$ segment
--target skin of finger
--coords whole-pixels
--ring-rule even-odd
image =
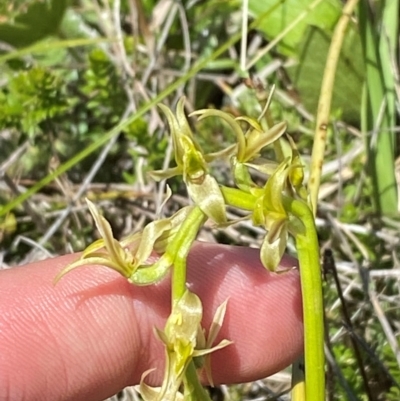
[[[0,272],[0,400],[102,400],[128,385],[140,382],[140,374],[151,367],[157,369],[145,380],[151,385],[159,384],[162,377],[164,354],[161,344],[155,339],[153,327],[163,328],[170,311],[170,286],[167,278],[155,286],[145,287],[133,286],[113,271],[99,266],[80,268],[68,274],[54,287],[54,276],[68,263],[76,259],[76,254],[57,258]],[[203,327],[209,327],[214,311],[225,299],[229,298],[225,321],[216,342],[225,337],[235,343],[211,356],[214,383],[229,383],[249,381],[272,374],[287,365],[302,352],[301,295],[297,270],[272,275],[261,266],[256,249],[196,243],[189,257],[188,287],[199,295],[204,305]],[[296,262],[290,258],[283,258],[283,269],[290,269]]]

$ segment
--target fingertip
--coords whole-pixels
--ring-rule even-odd
[[[303,333],[301,291],[298,270],[292,268],[298,264],[294,258],[286,257],[282,260],[281,266],[285,273],[269,273],[262,265],[259,258],[259,250],[241,247],[197,244],[191,254],[192,264],[198,266],[199,271],[191,270],[189,277],[192,283],[192,290],[198,293],[204,304],[209,305],[209,309],[204,311],[206,329],[212,320],[212,314],[218,305],[229,298],[225,319],[216,343],[227,337],[234,344],[219,351],[212,355],[213,376],[216,383],[233,383],[251,381],[273,374],[292,363],[303,351]]]
[[[110,269],[93,266],[76,269],[54,286],[54,279],[66,265],[76,260],[76,255],[69,255],[0,273],[0,343],[3,349],[0,355],[0,391],[14,392],[14,399],[21,399],[22,392],[28,400],[99,400],[107,398],[128,385],[138,383],[142,372],[151,368],[157,368],[147,380],[157,385],[163,376],[164,350],[153,334],[153,327],[162,329],[170,312],[170,294],[169,279],[150,287],[135,287]],[[204,311],[203,323],[207,329],[219,304],[229,299],[225,319],[216,343],[225,338],[234,343],[212,355],[213,377],[216,383],[244,382],[266,376],[289,364],[302,350],[301,294],[297,270],[279,274],[270,274],[260,264],[258,250],[246,248],[197,243],[189,255],[188,287],[200,296]],[[296,263],[294,259],[285,258],[282,266],[291,267]]]
[[[76,259],[76,255],[70,255],[1,272],[0,289],[0,343],[2,349],[0,355],[0,400],[2,394],[9,393],[8,399],[47,400],[101,400],[111,396],[135,380],[139,380],[139,372],[135,378],[139,356],[142,352],[145,330],[134,323],[135,319],[140,312],[140,301],[132,302],[132,287],[124,279],[108,269],[92,266],[75,270],[54,286],[54,278],[67,264]],[[150,327],[145,322],[143,328]]]

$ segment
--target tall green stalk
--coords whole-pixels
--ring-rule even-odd
[[[283,203],[287,212],[298,219],[304,225],[304,230],[294,234],[299,261],[303,307],[304,333],[305,373],[305,395],[300,394],[300,398],[304,397],[308,401],[323,401],[325,397],[325,366],[324,343],[323,306],[322,285],[319,246],[313,213],[308,204],[303,201],[283,196]],[[232,206],[239,207],[253,211],[256,200],[254,196],[232,188],[222,187],[222,192],[227,203]]]
[[[366,68],[366,77],[365,90],[362,108],[362,128],[366,136],[366,141],[368,157],[368,168],[373,183],[375,208],[378,213],[391,215],[397,212],[397,188],[394,169],[395,144],[396,142],[394,129],[396,116],[395,109],[395,102],[393,64],[395,57],[395,51],[398,33],[398,20],[399,4],[398,0],[376,3],[375,13],[371,10],[369,2],[365,0],[360,2],[359,11],[359,23]],[[381,21],[379,15],[383,15]]]
[[[300,273],[302,292],[304,329],[305,371],[305,399],[308,401],[317,400],[323,401],[325,398],[325,365],[323,312],[324,314],[321,273],[319,245],[312,211],[305,202],[288,198],[284,198],[284,204],[288,211],[296,217],[304,224],[305,230],[299,233],[295,236],[296,245],[300,268]]]

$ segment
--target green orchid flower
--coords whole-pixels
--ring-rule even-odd
[[[226,301],[217,311],[214,324],[208,340],[205,339],[204,333],[201,328],[202,310],[201,302],[198,296],[186,289],[184,294],[178,302],[174,304],[172,312],[167,321],[164,331],[156,329],[156,336],[164,343],[166,358],[166,368],[163,382],[161,387],[155,388],[148,386],[144,381],[145,377],[151,372],[149,370],[142,375],[141,383],[138,387],[142,396],[145,401],[175,401],[184,399],[183,394],[179,391],[184,380],[185,373],[188,366],[194,358],[200,357],[225,347],[232,343],[226,339],[222,341],[217,345],[211,348],[211,344],[215,339],[217,333],[221,327],[226,307]],[[199,348],[203,346],[208,348]]]
[[[161,280],[166,274],[173,261],[171,255],[165,254],[159,258],[157,262],[150,264],[146,262],[154,251],[158,253],[163,253],[179,227],[194,207],[185,207],[171,217],[154,221],[150,223],[140,232],[135,234],[120,242],[114,238],[110,224],[99,212],[94,204],[86,198],[86,200],[90,211],[95,222],[97,228],[102,238],[89,245],[83,252],[78,260],[70,264],[57,275],[54,282],[57,282],[66,274],[80,266],[91,265],[101,265],[107,267],[116,271],[133,283],[139,285],[148,285]]]
[[[197,115],[199,120],[213,116],[220,118],[226,122],[232,129],[236,136],[236,145],[229,149],[233,173],[237,187],[247,192],[256,187],[251,177],[247,167],[259,166],[258,160],[260,157],[260,153],[263,148],[271,144],[282,136],[286,130],[286,123],[281,123],[277,124],[268,130],[264,130],[261,125],[257,120],[247,117],[239,117],[235,118],[229,114],[218,110],[211,110],[203,109],[191,113],[191,115]],[[245,121],[250,128],[245,133],[239,123]]]
[[[218,334],[222,326],[225,316],[228,299],[217,308],[215,313],[207,337],[204,329],[200,326],[197,335],[197,348],[202,349],[211,349],[212,345],[215,341]],[[208,381],[211,386],[215,386],[214,385],[211,372],[211,355],[207,353],[204,357],[199,355],[200,356],[195,357],[194,361],[197,368],[204,368]],[[223,340],[219,345],[221,348],[232,343],[227,340]]]
[[[256,202],[252,217],[254,224],[264,226],[268,231],[263,241],[260,252],[261,260],[264,266],[271,271],[275,271],[282,257],[286,247],[288,233],[287,226],[289,219],[288,215],[282,201],[283,194],[286,184],[290,163],[290,157],[283,161],[269,178],[261,194]]]
[[[213,176],[209,174],[207,162],[218,156],[207,157],[202,150],[200,146],[196,141],[191,130],[184,111],[184,105],[185,99],[183,96],[177,104],[176,113],[176,118],[173,114],[170,109],[163,105],[158,105],[163,111],[167,118],[171,132],[173,142],[175,161],[178,166],[166,170],[150,172],[150,176],[156,180],[166,179],[173,176],[182,174],[190,197],[208,217],[218,224],[224,224],[227,220],[224,199],[220,189],[219,185]]]
[[[292,153],[292,157],[288,175],[290,183],[294,191],[292,192],[293,198],[296,194],[301,200],[307,201],[308,197],[308,191],[303,183],[304,179],[304,164],[301,159],[300,153],[299,153],[296,145],[292,138],[288,136],[289,143],[291,147]]]
[[[297,218],[288,214],[284,199],[285,197],[302,199],[303,191],[303,173],[298,154],[292,151],[292,156],[285,159],[275,170],[269,178],[264,188],[258,188],[251,191],[257,198],[252,217],[254,224],[263,226],[267,229],[267,234],[264,239],[260,251],[261,261],[266,268],[272,271],[275,271],[285,251],[289,232],[294,235],[304,232],[304,226]]]

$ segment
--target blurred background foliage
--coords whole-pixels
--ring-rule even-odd
[[[171,155],[170,141],[163,117],[152,104],[160,95],[163,102],[173,108],[180,96],[186,94],[188,112],[201,108],[216,107],[237,115],[259,116],[261,108],[258,98],[267,96],[274,84],[275,92],[270,111],[274,122],[286,120],[307,168],[312,147],[315,116],[329,47],[336,24],[342,13],[343,0],[248,0],[249,22],[260,19],[256,27],[241,32],[245,1],[233,0],[13,0],[0,3],[0,262],[3,268],[49,256],[83,249],[97,235],[82,199],[86,196],[96,201],[110,220],[116,235],[120,237],[140,228],[154,217],[166,186],[152,183],[145,173],[170,165]],[[329,363],[328,390],[330,400],[398,400],[400,396],[399,239],[398,194],[400,167],[397,137],[399,119],[398,0],[360,0],[359,13],[353,16],[346,34],[336,75],[331,117],[317,220],[322,250],[331,249],[336,260],[336,269],[345,303],[338,302],[338,289],[331,274],[327,273],[325,288],[327,325],[330,339],[327,349]],[[215,390],[215,399],[250,399],[275,395],[289,388],[288,373],[283,372],[265,381]],[[220,149],[235,140],[227,126],[214,118],[192,123],[206,152]],[[263,235],[256,228],[240,223],[222,232],[206,228],[200,239],[257,247]],[[179,179],[168,182],[175,194],[167,208],[168,214],[187,203],[185,191]],[[222,159],[213,166],[217,178],[229,184],[229,166]],[[244,81],[240,39],[246,38],[245,66],[250,78]],[[128,389],[118,397],[135,397],[133,389]],[[350,316],[350,324],[343,319],[344,308]],[[287,252],[296,253],[290,243]]]

